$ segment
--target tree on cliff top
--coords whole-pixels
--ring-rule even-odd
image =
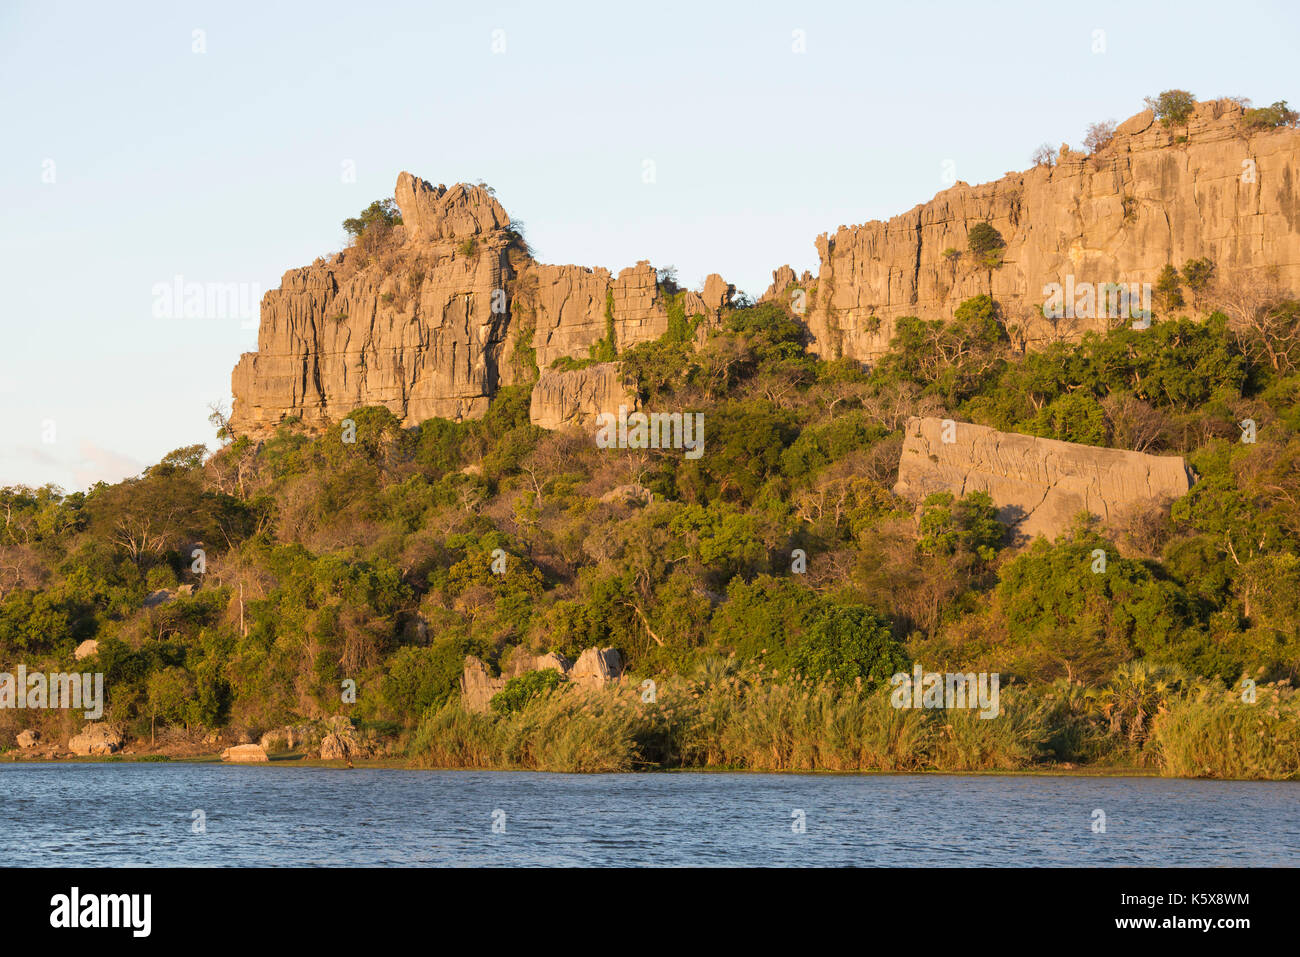
[[[342,224],[346,232],[355,237],[362,235],[371,225],[380,224],[387,226],[400,225],[403,221],[394,199],[388,198],[374,201],[356,217],[345,219]]]
[[[1196,102],[1195,96],[1186,90],[1172,89],[1161,92],[1157,97],[1145,97],[1144,102],[1153,112],[1155,117],[1166,127],[1184,124],[1189,119]]]

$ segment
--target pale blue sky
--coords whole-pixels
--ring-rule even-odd
[[[940,191],[945,160],[972,184],[1024,167],[1037,144],[1079,143],[1089,122],[1134,114],[1147,94],[1181,86],[1204,98],[1227,95],[1300,101],[1293,82],[1299,16],[1295,3],[828,3],[780,2],[611,4],[405,3],[5,3],[0,8],[0,324],[0,484],[54,482],[70,490],[135,473],[175,447],[212,439],[207,403],[229,400],[229,374],[240,353],[256,348],[253,322],[154,317],[153,287],[174,278],[272,288],[283,272],[342,246],[341,220],[391,190],[403,168],[436,183],[487,180],[545,261],[621,268],[641,259],[675,265],[688,285],[715,271],[757,296],[781,263],[816,270],[816,234],[907,210]],[[655,162],[655,183],[643,183],[644,161]],[[193,53],[194,31],[202,30],[207,52]],[[355,163],[356,182],[342,182],[346,161]],[[806,53],[794,53],[796,30],[804,32]],[[506,50],[492,52],[498,29]]]

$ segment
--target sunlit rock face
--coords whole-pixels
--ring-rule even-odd
[[[947,491],[958,497],[977,491],[987,492],[999,510],[999,518],[1024,537],[1054,537],[1065,531],[1081,511],[1108,521],[1135,506],[1152,505],[1187,494],[1194,478],[1182,458],[1102,448],[1000,431],[968,423],[913,417],[906,424],[895,492],[916,503],[935,491]]]

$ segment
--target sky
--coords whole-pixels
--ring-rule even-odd
[[[134,475],[173,449],[202,442],[217,447],[208,406],[230,402],[230,372],[242,352],[256,350],[257,301],[284,273],[344,246],[343,220],[392,190],[402,169],[437,183],[487,181],[544,261],[619,269],[646,258],[693,287],[712,271],[757,297],[782,263],[817,272],[816,235],[907,211],[958,179],[977,184],[1026,167],[1040,143],[1079,145],[1088,124],[1141,111],[1144,97],[1177,86],[1199,96],[1300,101],[1294,78],[1300,4],[1279,3],[968,3],[657,2],[652,4],[437,2],[0,2],[0,486],[56,484],[69,492]],[[179,281],[235,291],[225,316],[187,317],[166,295]]]

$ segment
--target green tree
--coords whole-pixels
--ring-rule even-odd
[[[401,216],[394,199],[387,198],[374,201],[356,217],[345,219],[342,224],[345,231],[355,237],[359,237],[371,227],[377,225],[388,227],[402,223]]]
[[[1196,98],[1192,93],[1179,89],[1172,89],[1161,92],[1157,97],[1146,97],[1145,102],[1148,108],[1152,110],[1156,119],[1166,127],[1181,125],[1187,122],[1196,104]]]

